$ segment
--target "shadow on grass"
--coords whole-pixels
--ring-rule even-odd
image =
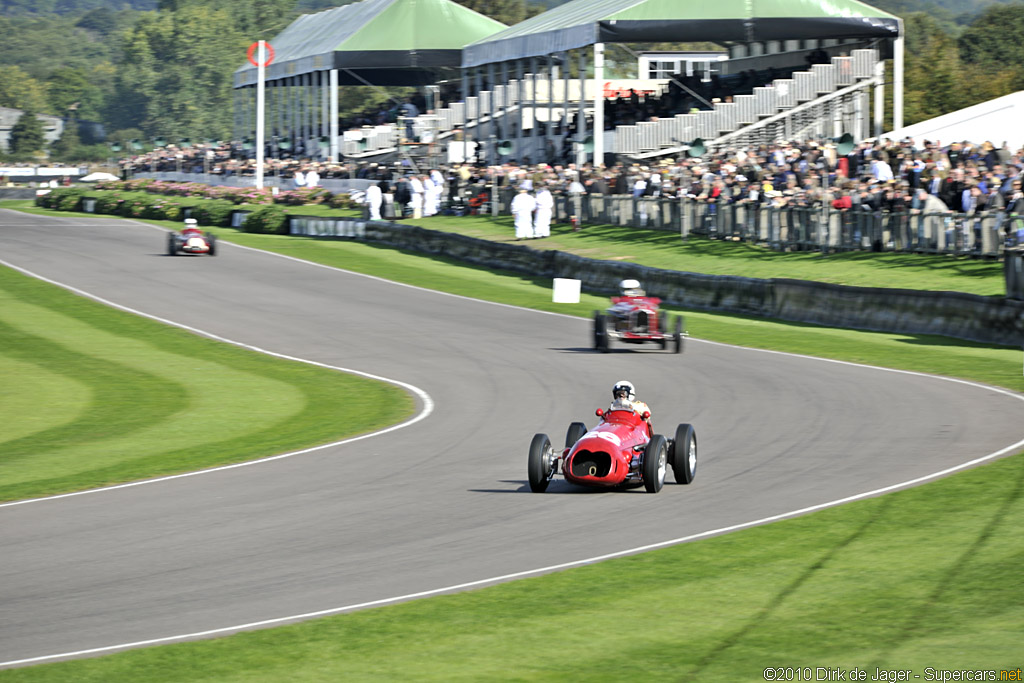
[[[1015,484],[1003,502],[995,510],[991,517],[979,530],[973,542],[962,550],[928,595],[911,611],[898,635],[887,641],[887,647],[877,654],[871,665],[865,669],[884,668],[883,664],[889,661],[892,654],[899,651],[901,647],[918,637],[932,631],[939,625],[936,620],[942,621],[941,615],[929,620],[930,613],[942,606],[949,594],[956,592],[972,582],[966,577],[970,572],[969,566],[982,561],[984,547],[993,537],[996,530],[1006,520],[1011,510],[1024,497],[1024,468],[1020,468]]]
[[[690,679],[697,677],[716,661],[728,656],[728,651],[745,640],[760,628],[802,587],[812,580],[816,573],[823,568],[841,552],[863,536],[873,525],[884,517],[886,512],[892,505],[892,496],[877,499],[879,503],[877,508],[851,533],[826,550],[817,560],[810,563],[787,585],[782,588],[775,596],[744,625],[732,634],[725,637],[700,660],[695,668],[689,671],[685,678]]]

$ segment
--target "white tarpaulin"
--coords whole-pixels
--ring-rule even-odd
[[[968,141],[974,143],[990,142],[998,149],[1005,141],[1012,152],[1024,146],[1024,128],[1021,124],[1024,119],[1024,90],[909,126],[899,131],[893,131],[882,136],[895,140],[911,137],[918,146],[925,140],[939,143],[943,146],[956,142]]]

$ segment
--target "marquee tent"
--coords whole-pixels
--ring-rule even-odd
[[[462,48],[467,44],[504,29],[505,25],[449,0],[365,0],[359,2],[300,17],[270,42],[275,60],[266,70],[267,81],[338,69],[340,85],[417,85],[437,82],[439,70],[456,69],[460,66]],[[254,85],[257,77],[255,65],[246,64],[235,71],[235,88]]]
[[[575,0],[479,40],[464,48],[462,66],[467,67],[538,56],[580,48],[599,43],[635,42],[753,42],[758,41],[833,38],[897,38],[901,31],[899,18],[854,0],[718,0],[714,2],[681,2],[677,0]]]

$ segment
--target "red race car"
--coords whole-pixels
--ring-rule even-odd
[[[589,432],[583,423],[575,422],[568,427],[565,446],[560,452],[554,450],[547,434],[536,434],[532,441],[529,452],[528,477],[532,492],[544,492],[555,474],[561,473],[570,483],[593,487],[610,488],[643,485],[648,493],[656,493],[663,487],[668,466],[671,465],[676,483],[689,484],[694,480],[697,462],[697,443],[694,428],[688,424],[678,424],[674,439],[670,440],[661,435],[652,433],[647,417],[650,413],[638,414],[633,410],[599,409],[595,413],[602,421]]]
[[[632,344],[651,342],[657,343],[665,350],[671,342],[673,353],[682,352],[685,335],[683,316],[677,316],[672,324],[667,313],[659,311],[660,299],[647,296],[637,280],[624,280],[619,284],[621,296],[612,298],[612,306],[605,312],[594,312],[593,345],[597,351],[607,352],[613,339]]]
[[[172,232],[168,234],[167,254],[173,256],[179,253],[216,255],[216,235],[200,232],[196,219],[185,219],[185,226],[180,233]]]

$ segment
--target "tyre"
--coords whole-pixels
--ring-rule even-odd
[[[683,325],[684,320],[683,316],[678,316],[676,319],[675,330],[673,334],[673,341],[674,343],[673,352],[677,354],[681,353],[683,349],[684,338]]]
[[[566,448],[571,448],[587,432],[586,426],[580,422],[572,422],[567,431],[565,445]]]
[[[647,492],[656,493],[662,489],[666,476],[668,462],[668,448],[666,438],[661,435],[654,435],[645,450],[642,466],[643,481]]]
[[[688,424],[680,424],[677,428],[670,459],[676,482],[680,484],[690,484],[695,476],[697,465],[697,443],[694,428]]]
[[[662,312],[658,318],[658,331],[661,336],[659,342],[661,350],[667,350],[669,339],[669,335],[668,331],[670,323],[668,313]]]
[[[175,236],[173,233],[169,233],[168,238],[167,255],[172,256],[176,255],[177,251],[177,244]]]
[[[599,312],[595,312],[594,319],[594,349],[603,352],[608,352],[609,346],[607,327],[607,319],[605,315]]]
[[[552,467],[552,450],[550,440],[546,434],[536,434],[531,443],[529,452],[528,473],[529,484],[532,492],[544,492],[548,485]]]
[[[210,233],[206,233],[205,237],[209,248],[208,254],[211,256],[216,256],[216,236]]]

